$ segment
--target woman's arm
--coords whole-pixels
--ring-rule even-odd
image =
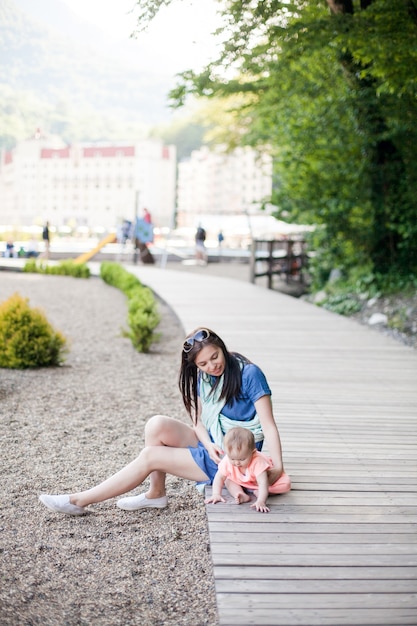
[[[282,456],[282,450],[279,432],[273,416],[271,397],[268,395],[264,395],[255,402],[255,408],[259,418],[262,427],[269,456],[271,457],[274,463],[274,467],[271,469],[277,472],[275,480],[280,477],[284,470]]]

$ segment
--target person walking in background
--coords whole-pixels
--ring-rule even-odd
[[[44,251],[41,256],[41,258],[49,259],[50,247],[50,239],[49,222],[46,222],[43,228],[42,234],[42,238],[44,245]]]
[[[203,263],[207,263],[207,257],[205,244],[206,236],[206,232],[204,228],[199,224],[195,235],[196,253],[196,260]]]
[[[272,459],[256,449],[254,434],[250,430],[240,427],[234,427],[227,432],[224,438],[224,449],[226,456],[220,461],[216,475],[213,481],[213,489],[211,497],[206,499],[205,503],[227,502],[222,496],[222,490],[226,482],[228,491],[234,498],[237,504],[251,501],[251,496],[246,490],[253,491],[258,500],[250,506],[260,512],[269,512],[266,502],[268,494],[281,494],[290,490],[291,484],[289,476],[284,473],[276,480],[269,470],[274,466]]]
[[[219,260],[220,260],[222,248],[222,245],[224,240],[224,236],[222,232],[222,230],[221,229],[218,233],[217,240],[218,238],[218,252]]]
[[[146,223],[151,224],[152,222],[152,218],[150,213],[147,208],[144,208],[143,211],[143,219]]]
[[[240,425],[254,434],[257,449],[261,450],[265,439],[273,464],[268,471],[272,483],[281,478],[288,491],[288,478],[284,471],[280,438],[273,414],[270,389],[264,374],[261,369],[239,353],[229,352],[223,340],[213,331],[201,326],[187,336],[182,347],[179,386],[185,408],[193,424],[188,425],[176,419],[163,415],[156,415],[149,419],[145,427],[145,446],[137,458],[103,482],[87,490],[67,495],[40,494],[39,499],[49,510],[70,515],[84,515],[87,506],[124,494],[142,484],[146,478],[151,478],[148,492],[122,498],[116,503],[119,508],[130,511],[151,508],[164,509],[168,504],[166,493],[165,478],[167,473],[196,482],[199,490],[213,481],[223,454],[223,436],[231,428]]]

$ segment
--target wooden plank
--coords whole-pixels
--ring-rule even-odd
[[[350,610],[355,608],[380,610],[385,609],[402,608],[417,609],[417,593],[384,593],[335,593],[325,594],[315,593],[309,594],[300,592],[297,596],[297,606],[307,609],[333,608]],[[290,594],[249,593],[242,595],[238,594],[229,594],[217,593],[218,605],[224,607],[238,609],[274,608],[281,609],[292,609],[294,605],[294,597]]]
[[[417,566],[417,555],[379,554],[372,555],[364,554],[287,554],[283,554],[279,555],[267,553],[259,554],[246,554],[241,551],[228,554],[223,552],[221,553],[212,553],[212,558],[214,566],[226,566],[235,565],[240,567],[245,564],[260,567],[277,565],[291,567],[334,567],[339,566],[360,568],[373,567],[384,567],[388,566],[397,567],[413,567]]]
[[[416,594],[416,581],[411,579],[365,579],[356,577],[352,579],[307,579],[303,578],[294,580],[284,578],[280,579],[274,578],[246,579],[226,578],[216,580],[216,592],[226,594],[252,594],[256,591],[258,595],[268,594],[277,596],[277,604],[282,594],[331,594],[335,593],[352,594],[379,594],[383,593],[398,594],[406,593],[411,594]]]
[[[320,610],[314,609],[293,608],[288,610],[275,608],[271,609],[262,607],[240,611],[221,606],[219,612],[219,626],[337,626],[350,626],[354,625],[367,626],[379,626],[383,625],[396,626],[415,626],[416,622],[415,613],[415,608],[408,609],[400,607],[391,609],[390,608],[380,609],[352,608],[348,611],[344,609],[322,607]]]
[[[350,474],[350,469],[343,470],[341,474],[337,473],[339,468],[332,466],[324,466],[318,467],[312,464],[305,464],[302,470],[291,463],[286,463],[286,470],[292,480],[293,488],[296,491],[298,482],[304,482],[317,485],[318,490],[322,483],[333,483],[339,487],[336,488],[344,489],[351,484],[353,490],[363,484],[369,484],[369,491],[378,491],[385,488],[388,491],[392,491],[401,492],[404,487],[410,486],[416,491],[417,476],[413,468],[409,468],[409,471],[404,471],[408,468],[405,464],[402,474],[394,474],[388,466],[386,475],[382,476],[378,470],[373,471],[365,467],[362,471]],[[349,480],[346,478],[349,473]]]
[[[297,451],[285,453],[286,463],[295,468],[307,470],[317,468],[322,468],[329,471],[333,470],[343,472],[349,471],[361,473],[368,472],[383,481],[385,476],[380,472],[386,468],[388,476],[397,475],[391,472],[400,472],[400,467],[402,468],[402,476],[407,476],[403,469],[408,468],[411,472],[416,471],[416,458],[402,459],[401,467],[396,459],[390,459],[385,457],[380,459],[376,458],[360,462],[354,455],[350,458],[344,459],[337,457],[330,457],[330,455],[316,454],[312,451],[306,457],[306,453],[301,454],[299,448]]]
[[[214,561],[219,556],[221,557],[232,554],[240,557],[240,555],[255,555],[260,558],[277,556],[276,560],[278,563],[283,555],[323,555],[351,555],[353,559],[357,555],[389,555],[393,556],[402,555],[407,555],[410,559],[417,556],[417,544],[402,543],[392,544],[368,543],[369,544],[333,543],[290,543],[266,542],[262,544],[247,542],[238,542],[224,541],[226,542],[215,543],[211,542],[211,550]]]
[[[243,564],[238,566],[232,565],[222,565],[214,564],[215,581],[224,579],[231,580],[262,580],[266,579],[277,580],[350,580],[354,579],[367,580],[408,580],[417,581],[417,567],[411,566],[369,566],[360,568],[340,565],[330,566],[324,566],[320,565],[312,567],[297,566],[289,567],[282,565],[269,565],[255,566]]]
[[[263,523],[265,524],[281,522],[282,524],[289,523],[294,523],[313,522],[317,524],[328,523],[337,523],[341,524],[359,522],[370,524],[379,523],[383,523],[400,524],[406,521],[417,522],[417,517],[400,513],[396,514],[391,512],[367,512],[365,511],[357,513],[324,511],[308,511],[309,507],[300,507],[298,511],[283,511],[275,512],[271,507],[271,512],[267,514],[261,514],[255,511],[245,512],[240,513],[240,518],[239,523],[252,521],[255,516],[259,517],[262,515]],[[211,513],[208,516],[209,524],[215,521],[220,521],[233,518],[231,513],[228,517],[227,507],[224,508],[221,514]]]
[[[337,533],[328,533],[320,532],[320,529],[316,527],[317,533],[289,532],[276,532],[268,525],[267,530],[270,532],[263,532],[265,527],[262,525],[258,525],[250,531],[236,531],[236,524],[228,531],[214,531],[211,527],[210,532],[210,545],[238,542],[243,543],[261,544],[270,543],[272,539],[277,544],[287,543],[290,544],[297,543],[297,545],[314,543],[317,544],[337,544],[350,545],[367,544],[371,545],[376,543],[384,545],[401,544],[412,546],[417,543],[417,533],[360,533],[362,532],[348,534],[343,532]]]
[[[363,484],[352,484],[352,481],[349,481],[349,484],[343,485],[336,483],[327,482],[323,480],[320,484],[320,489],[323,491],[330,491],[343,490],[347,492],[359,493],[362,492],[370,492],[374,486],[373,484],[368,484],[364,482]],[[311,482],[302,482],[292,479],[292,491],[317,491],[317,481]],[[416,490],[414,485],[405,483],[400,485],[399,490],[404,493],[410,493],[414,494],[414,499],[416,499]],[[389,491],[392,487],[392,483],[380,484],[380,491]]]
[[[343,542],[344,534],[370,534],[387,533],[404,534],[417,536],[417,523],[376,523],[371,526],[362,520],[356,523],[327,523],[317,524],[311,521],[307,521],[301,524],[297,523],[284,523],[268,517],[268,523],[265,523],[265,517],[255,519],[252,521],[241,521],[217,519],[213,517],[210,522],[210,532],[228,533],[236,531],[240,533],[255,533],[259,535],[273,533],[278,537],[282,534],[291,533],[307,533],[311,536],[323,533],[337,533]]]

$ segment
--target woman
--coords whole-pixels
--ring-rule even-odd
[[[270,388],[262,371],[242,355],[228,351],[222,339],[211,330],[204,328],[198,328],[186,338],[183,345],[179,384],[185,407],[194,425],[189,426],[175,419],[161,415],[153,416],[145,425],[145,446],[137,458],[118,472],[100,484],[87,490],[69,495],[40,495],[40,501],[52,511],[73,515],[85,514],[85,507],[125,493],[140,485],[149,476],[151,485],[146,493],[121,499],[116,503],[120,508],[131,511],[147,508],[164,508],[168,505],[165,487],[165,474],[169,473],[201,484],[211,484],[223,455],[222,446],[223,435],[229,428],[238,425],[248,428],[254,433],[257,449],[261,450],[264,437],[274,465],[271,471],[276,480],[284,474],[280,437],[273,417]]]

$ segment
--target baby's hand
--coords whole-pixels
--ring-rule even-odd
[[[216,504],[217,502],[221,502],[225,503],[227,501],[220,495],[213,495],[209,498],[205,499],[205,503],[208,504],[213,503],[211,504]]]
[[[251,505],[250,504],[250,508],[256,508],[257,511],[265,513],[270,511],[269,507],[266,506],[265,502],[262,502],[258,500],[256,502]]]

